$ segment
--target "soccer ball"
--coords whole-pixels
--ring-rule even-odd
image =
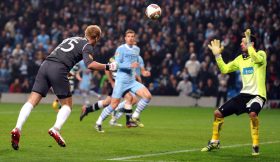
[[[159,18],[161,15],[161,8],[156,4],[150,4],[146,9],[145,14],[146,12],[147,17],[154,20]]]

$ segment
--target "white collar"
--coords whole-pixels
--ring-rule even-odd
[[[127,44],[125,44],[125,47],[131,50],[133,49],[134,45],[131,46],[131,47]]]

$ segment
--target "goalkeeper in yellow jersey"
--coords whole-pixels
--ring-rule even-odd
[[[250,123],[252,142],[252,155],[259,155],[259,120],[258,115],[262,108],[266,100],[266,87],[265,82],[266,78],[266,64],[267,66],[266,58],[266,54],[263,50],[256,51],[254,47],[255,38],[251,34],[251,30],[247,29],[244,34],[245,34],[241,41],[242,54],[237,57],[232,61],[226,64],[222,59],[221,55],[223,48],[221,45],[219,40],[213,40],[208,46],[212,51],[215,56],[216,61],[219,68],[222,73],[228,73],[233,72],[239,70],[241,74],[243,86],[239,95],[231,99],[219,108],[214,112],[214,117],[212,137],[207,146],[200,151],[210,151],[214,149],[218,149],[220,144],[219,137],[220,139],[220,131],[222,126],[224,122],[224,118],[233,114],[239,115],[243,113],[248,113],[250,119]]]

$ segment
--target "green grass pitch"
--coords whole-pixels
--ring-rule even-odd
[[[66,142],[66,147],[62,148],[48,135],[47,130],[54,124],[56,117],[56,112],[52,109],[50,105],[39,105],[31,114],[23,128],[20,144],[20,149],[17,151],[13,150],[10,143],[10,131],[15,125],[21,104],[0,104],[0,161],[14,161],[33,162],[37,161],[44,162],[83,161],[87,162],[92,161],[197,161],[230,161],[234,162],[239,161],[247,162],[250,161],[280,161],[280,110],[263,110],[260,114],[260,152],[260,156],[256,157],[251,157],[251,141],[248,116],[244,114],[238,117],[234,115],[226,118],[223,127],[221,135],[221,149],[211,152],[200,152],[200,149],[206,145],[211,136],[212,123],[213,117],[213,109],[205,108],[155,107],[151,106],[142,113],[142,120],[145,125],[145,128],[123,128],[111,127],[108,123],[109,119],[105,120],[103,125],[105,132],[104,134],[97,133],[93,127],[97,118],[102,111],[89,114],[81,123],[79,120],[80,110],[80,106],[75,105],[70,117],[62,129],[61,133]],[[119,122],[124,123],[124,118]]]

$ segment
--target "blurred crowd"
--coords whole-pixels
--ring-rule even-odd
[[[144,60],[146,69],[151,71],[152,77],[143,79],[144,83],[154,95],[207,96],[233,96],[238,93],[241,88],[240,74],[236,72],[228,75],[221,75],[217,67],[213,56],[207,46],[210,40],[214,38],[220,39],[225,47],[223,57],[226,63],[240,54],[240,45],[242,34],[246,28],[250,27],[257,38],[256,48],[265,50],[268,56],[267,75],[267,89],[269,99],[280,99],[280,70],[280,45],[280,0],[241,0],[223,1],[201,0],[160,0],[156,1],[138,0],[66,0],[62,1],[52,0],[2,0],[0,4],[0,92],[20,92],[27,93],[31,90],[38,68],[42,62],[63,39],[73,36],[83,36],[83,31],[88,24],[97,24],[101,26],[103,33],[102,38],[95,49],[95,60],[106,63],[113,54],[117,46],[124,42],[123,37],[125,31],[129,28],[135,30],[137,34],[137,44],[141,49],[141,55]],[[146,6],[151,3],[157,3],[162,9],[162,18],[154,21],[147,18],[144,13]],[[93,72],[92,87],[100,93],[106,93],[103,72]]]

